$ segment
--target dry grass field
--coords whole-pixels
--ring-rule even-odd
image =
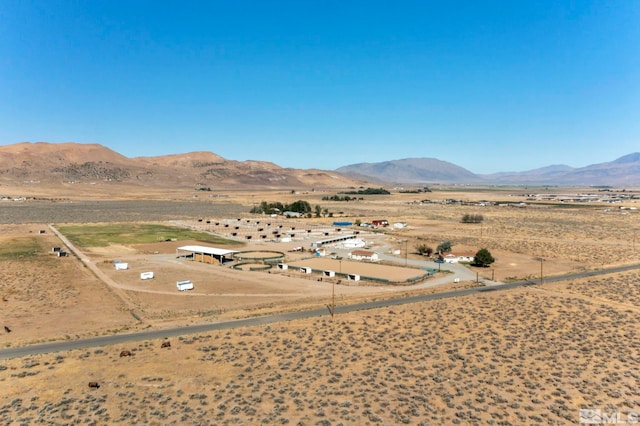
[[[638,316],[640,312],[640,273],[629,272],[472,296],[350,313],[297,321],[172,338],[170,348],[161,348],[161,340],[0,360],[0,422],[4,424],[319,424],[323,425],[374,424],[577,424],[580,407],[640,412]],[[406,228],[383,231],[372,249],[409,249],[408,261],[422,260],[411,248],[422,242],[435,248],[443,240],[451,240],[454,252],[473,252],[486,246],[497,259],[496,263],[478,274],[501,281],[538,277],[542,264],[545,276],[639,262],[640,215],[601,205],[570,206],[530,205],[526,207],[419,204],[420,199],[483,199],[508,200],[506,192],[441,192],[368,197],[362,201],[343,203],[320,200],[331,192],[276,192],[229,194],[220,205],[210,201],[137,201],[1,204],[0,288],[2,321],[12,332],[0,332],[1,347],[199,323],[328,305],[334,283],[279,272],[242,271],[175,258],[175,248],[195,241],[81,248],[100,274],[94,272],[74,256],[57,257],[50,250],[61,243],[45,224],[52,223],[169,221],[248,216],[247,210],[262,201],[305,199],[328,208],[334,216],[303,220],[329,226],[333,220],[368,221],[379,218],[408,223]],[[340,285],[335,286],[338,304],[421,291],[441,291],[453,285],[421,290],[388,286]],[[237,249],[285,250],[297,242],[279,248],[262,242],[236,245]],[[192,292],[176,292],[175,281],[187,277],[197,286]],[[483,214],[483,224],[462,224],[460,219],[464,213]],[[116,271],[111,262],[115,258],[131,263],[128,270]],[[142,282],[138,274],[153,268],[156,279]],[[293,262],[305,254],[287,254]],[[130,351],[133,356],[119,357],[122,350]],[[87,387],[94,380],[101,388]],[[464,281],[456,287],[474,285]]]
[[[637,272],[614,277],[499,293],[346,314],[333,318],[313,319],[171,339],[171,348],[161,348],[161,341],[145,341],[127,346],[105,347],[2,361],[0,419],[8,424],[70,424],[75,423],[184,424],[576,424],[580,408],[593,407],[632,411],[640,406],[638,366],[639,336],[637,326],[639,296]],[[87,388],[90,381],[99,382],[100,389]],[[119,357],[121,350],[130,350],[132,357]],[[618,296],[609,296],[613,286]]]

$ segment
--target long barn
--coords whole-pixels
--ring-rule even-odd
[[[346,235],[342,235],[327,239],[316,241],[311,244],[312,249],[317,249],[325,245],[332,244],[345,241],[356,238],[356,234],[350,234]]]

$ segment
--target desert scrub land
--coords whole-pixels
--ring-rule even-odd
[[[40,226],[5,225],[0,240],[0,308],[2,313],[0,326],[6,326],[13,331],[0,333],[0,345],[5,347],[28,341],[42,341],[42,339],[68,339],[126,327],[133,320],[119,299],[99,280],[72,257],[58,257],[51,251],[51,247],[60,245],[59,240],[49,233],[42,235],[38,234],[39,230],[48,228]]]
[[[559,274],[574,271],[599,269],[605,266],[637,262],[640,254],[640,216],[638,212],[618,211],[606,211],[605,207],[583,206],[547,206],[531,205],[523,208],[504,206],[489,206],[485,207],[431,204],[421,205],[408,205],[402,216],[391,216],[400,214],[390,209],[387,217],[407,222],[409,227],[391,232],[397,239],[408,238],[412,241],[419,241],[435,248],[441,241],[450,240],[453,245],[453,252],[467,252],[474,253],[480,248],[488,248],[498,261],[493,266],[497,271],[502,270],[501,277],[509,276],[522,279],[535,273],[536,263],[541,258],[545,259],[545,268],[550,273]],[[460,222],[464,214],[482,214],[485,220],[480,224],[467,224]],[[517,263],[518,268],[512,268],[512,263]]]
[[[639,366],[640,335],[637,329],[637,272],[594,279],[401,306],[303,320],[196,335],[185,335],[171,340],[171,348],[161,348],[161,339],[124,346],[111,346],[0,361],[0,421],[7,424],[94,424],[115,423],[138,424],[364,424],[492,424],[496,425],[577,424],[580,407],[636,411],[640,405]],[[606,297],[611,289],[631,298],[629,305]],[[101,385],[97,390],[87,387],[92,380]],[[130,351],[132,356],[120,357],[122,350]]]

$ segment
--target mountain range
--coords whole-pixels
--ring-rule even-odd
[[[640,186],[640,153],[635,152],[619,158],[613,161],[595,164],[579,168],[575,168],[565,165],[554,165],[521,172],[503,172],[491,174],[475,174],[452,163],[432,158],[412,158],[374,163],[362,163],[341,167],[335,170],[345,175],[362,179],[372,178],[391,183],[420,184],[437,183],[505,185],[509,184],[526,185],[592,186]]]
[[[272,163],[263,161],[239,161],[229,160],[210,152],[195,152],[162,156],[129,158],[99,144],[25,142],[0,147],[0,183],[37,182],[41,184],[106,183],[113,185],[124,184],[153,188],[249,188],[253,187],[272,188],[295,188],[359,186],[363,183],[333,171],[284,168]]]
[[[194,152],[161,156],[128,158],[100,144],[24,142],[0,147],[0,184],[31,182],[41,182],[51,184],[90,183],[129,184],[152,188],[249,188],[253,187],[272,188],[337,188],[395,184],[457,184],[502,185],[615,186],[640,186],[640,153],[629,154],[612,161],[576,168],[565,165],[556,165],[520,172],[505,172],[483,175],[473,173],[452,163],[432,158],[411,158],[373,163],[362,163],[344,166],[332,171],[325,170],[284,168],[270,162],[249,160],[245,161],[229,160],[210,152]]]

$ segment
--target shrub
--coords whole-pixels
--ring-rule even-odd
[[[448,240],[442,242],[437,246],[436,251],[439,253],[444,253],[451,252],[452,248],[452,243]]]
[[[462,218],[462,223],[481,223],[484,219],[482,215],[480,214],[464,214]]]
[[[419,244],[415,246],[415,251],[421,255],[431,256],[433,253],[433,248],[430,247],[425,244]]]

